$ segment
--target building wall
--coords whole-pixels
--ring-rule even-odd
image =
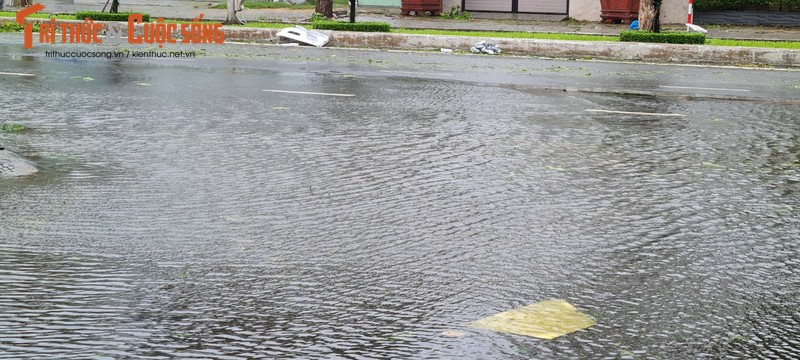
[[[367,6],[379,6],[396,7],[400,7],[401,5],[401,0],[358,0],[358,5]]]
[[[455,6],[461,7],[461,0],[442,0],[442,11],[445,12],[449,12],[452,7]]]
[[[569,17],[577,20],[596,21],[601,21],[600,17],[601,9],[600,0],[569,0]],[[682,24],[686,22],[688,6],[688,0],[663,0],[661,8],[661,20],[662,24]],[[363,5],[386,6],[400,7],[401,0],[359,0],[359,4]],[[442,0],[442,11],[447,12],[454,6],[461,6],[461,0]]]
[[[601,11],[600,0],[570,0],[569,8],[569,16],[574,19],[578,20],[597,21],[601,20],[600,15]],[[688,0],[663,0],[661,8],[661,24],[678,24],[685,23],[687,19]]]

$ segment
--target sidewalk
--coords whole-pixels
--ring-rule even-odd
[[[618,35],[620,31],[627,29],[627,25],[592,22],[562,21],[563,16],[545,15],[525,15],[525,20],[504,20],[480,18],[469,20],[456,20],[433,17],[401,16],[398,8],[360,7],[357,11],[357,21],[378,21],[387,22],[398,28],[493,31],[511,31]],[[150,0],[132,0],[122,2],[120,11],[147,13],[154,17],[193,19],[204,13],[204,19],[223,20],[226,16],[226,10],[209,8],[218,1],[210,2],[167,0],[155,2]],[[731,25],[708,25],[708,37],[716,38],[758,40],[800,40],[800,27],[774,27]],[[288,9],[247,9],[242,13],[245,20],[252,21],[299,23],[307,22],[314,13],[313,9],[298,10]],[[79,10],[101,10],[105,1],[95,1],[66,3],[61,0],[42,0],[41,3],[47,7],[46,11],[53,13],[72,13]],[[685,30],[684,25],[664,25],[663,30]],[[496,17],[496,14],[479,14],[475,17]]]

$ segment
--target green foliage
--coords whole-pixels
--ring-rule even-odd
[[[466,11],[461,12],[460,6],[455,5],[457,6],[452,6],[449,12],[440,14],[441,17],[451,19],[468,20],[472,19],[472,17],[470,13]]]
[[[706,10],[764,10],[782,8],[785,10],[789,9],[800,10],[800,0],[698,0],[694,2],[694,8],[701,11]]]
[[[346,31],[375,32],[390,32],[390,24],[382,22],[359,22],[353,23],[338,21],[322,20],[320,21],[314,21],[311,26],[315,29],[327,30]]]
[[[0,26],[0,32],[19,32],[23,31],[23,26],[21,26],[14,22],[8,21],[10,22],[6,22],[1,25]]]
[[[131,13],[127,12],[121,13],[108,13],[93,11],[79,11],[75,13],[75,19],[79,20],[83,20],[87,18],[91,20],[102,21],[111,21],[126,22],[128,21],[128,17]],[[150,22],[150,14],[141,14],[143,22]]]
[[[328,20],[328,19],[324,14],[318,13],[315,12],[311,18],[311,22],[320,21]]]
[[[4,23],[0,25],[0,33],[7,32],[21,32],[25,29],[24,28],[23,26],[19,25],[15,22],[11,21]],[[39,25],[40,24],[36,23],[32,25],[32,31],[34,32],[38,32],[39,30]]]
[[[485,38],[508,38],[531,39],[567,40],[576,41],[617,41],[620,39],[616,36],[555,33],[518,32],[473,31],[461,30],[446,30],[424,29],[403,29],[392,30],[391,32],[413,34],[438,35],[465,36],[469,36]]]
[[[28,129],[24,126],[20,124],[14,123],[2,123],[4,124],[0,127],[0,131],[7,133],[17,132],[21,132],[26,130]]]
[[[644,31],[635,31],[629,30],[621,32],[620,37],[620,41],[627,42],[641,42],[658,43],[681,44],[704,44],[706,39],[705,34],[694,32],[663,32],[655,33]]]

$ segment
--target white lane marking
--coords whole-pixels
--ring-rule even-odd
[[[659,87],[663,88],[684,89],[700,90],[721,91],[746,92],[748,92],[751,90],[743,89],[738,89],[716,88],[695,87],[679,86],[669,86],[659,85]]]
[[[19,76],[27,76],[29,77],[36,76],[35,74],[19,73],[1,72],[0,71],[0,75]]]
[[[661,116],[666,116],[683,117],[686,116],[681,114],[667,113],[653,113],[639,112],[617,111],[612,110],[592,109],[587,109],[584,111],[591,112],[610,113],[619,114],[638,115]]]
[[[390,73],[405,74],[416,75],[420,75],[449,76],[453,76],[453,74],[447,73],[425,73],[421,72],[405,71],[384,70],[381,70],[381,72]]]
[[[262,91],[270,92],[283,93],[295,94],[314,95],[334,96],[345,97],[352,97],[356,95],[352,94],[347,94],[329,93],[309,92],[299,91],[277,90],[273,90],[263,89]]]

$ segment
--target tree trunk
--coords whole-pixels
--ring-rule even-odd
[[[660,32],[660,23],[659,19],[660,13],[661,0],[640,0],[639,17],[639,30],[654,32]]]
[[[317,0],[315,12],[323,15],[327,18],[329,19],[333,17],[333,4],[332,0]]]
[[[110,13],[118,13],[119,1],[120,0],[112,0],[111,6],[109,12]]]
[[[225,24],[243,24],[245,23],[237,14],[244,9],[243,4],[243,0],[227,0],[227,14]]]
[[[11,6],[14,7],[26,7],[32,5],[32,1],[30,0],[12,0],[11,2]]]

